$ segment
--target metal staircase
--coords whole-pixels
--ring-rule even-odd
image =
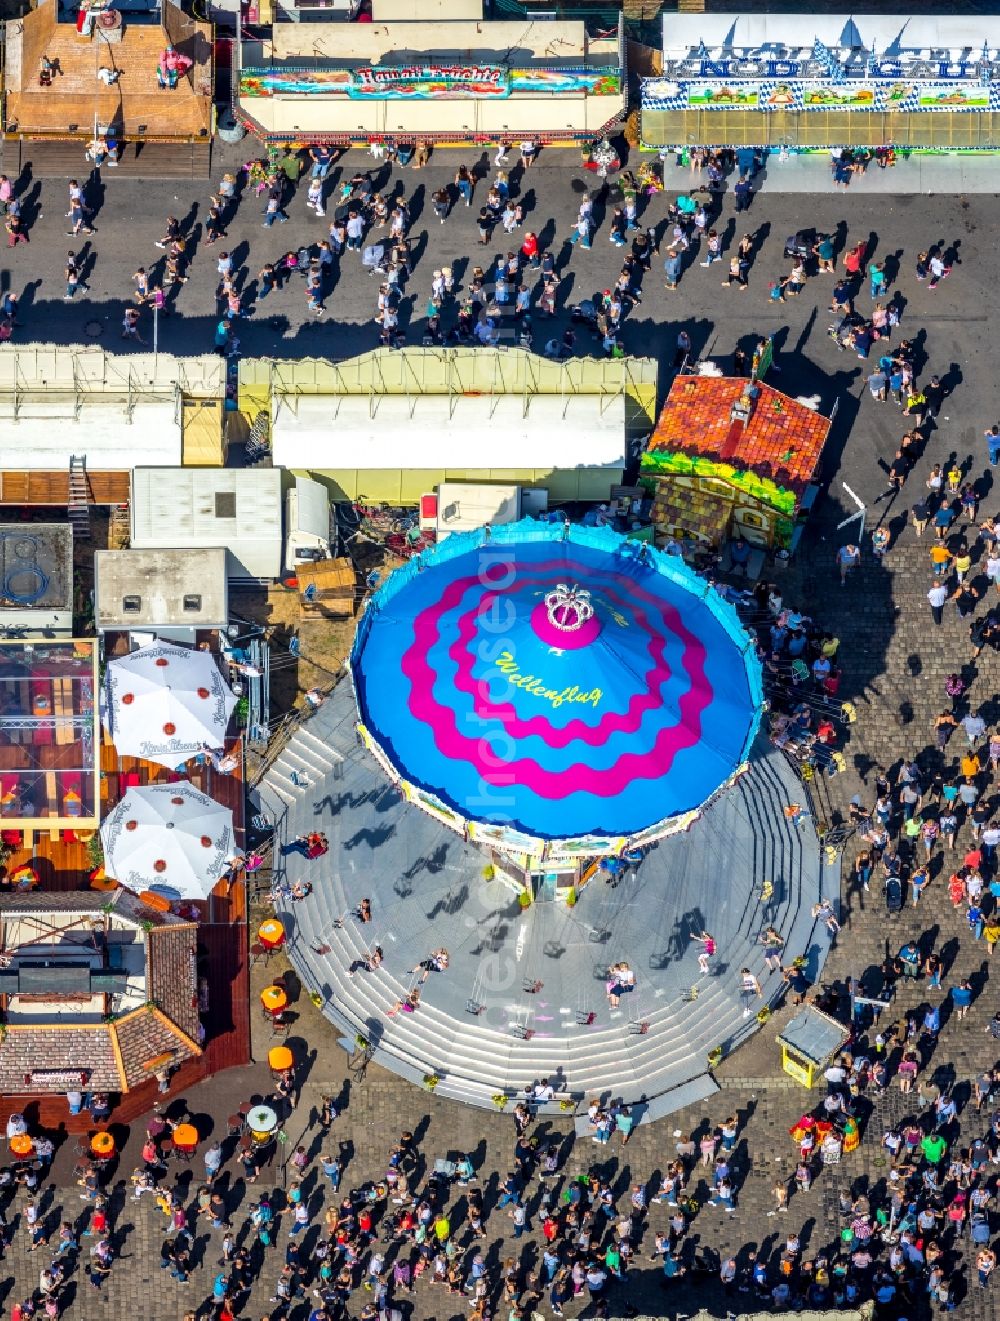
[[[69,465],[68,506],[68,518],[73,531],[74,543],[90,539],[91,535],[89,485],[86,470],[86,456],[71,455]]]

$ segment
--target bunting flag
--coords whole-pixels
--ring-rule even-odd
[[[817,37],[814,41],[813,50],[813,59],[823,64],[832,80],[840,83],[844,77],[844,70],[841,63],[827,45]]]

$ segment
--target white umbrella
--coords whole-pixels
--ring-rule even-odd
[[[101,825],[100,831],[107,874],[135,891],[160,887],[175,893],[179,898],[206,898],[227,868],[227,861],[234,853],[233,813],[184,780],[172,784],[131,787]]]
[[[113,742],[119,753],[136,756],[173,768],[197,754],[206,745],[214,749],[223,746],[225,733],[236,699],[209,653],[165,643],[156,643],[108,663],[106,676],[107,717]]]

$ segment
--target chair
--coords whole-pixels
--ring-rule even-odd
[[[253,1103],[249,1101],[241,1103],[238,1112],[244,1120],[253,1107]]]
[[[266,966],[269,961],[271,951],[259,941],[251,944],[250,949],[250,960],[251,966],[260,961],[264,962]]]
[[[231,1137],[238,1137],[242,1135],[244,1124],[244,1117],[240,1113],[236,1113],[229,1116],[227,1120],[228,1135]]]

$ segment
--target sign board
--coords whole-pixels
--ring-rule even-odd
[[[272,67],[268,69],[245,67],[239,73],[239,96],[243,99],[283,96],[331,96],[367,100],[404,99],[419,100],[504,98],[511,95],[554,96],[620,96],[623,78],[619,68],[540,68],[510,69],[490,64],[459,65],[367,66],[356,69]]]
[[[700,79],[676,81],[664,77],[642,81],[642,105],[645,110],[732,110],[773,112],[862,111],[911,113],[988,111],[1000,108],[1000,82],[987,86],[979,82],[915,81],[876,81],[798,80],[766,81],[735,79],[709,81]]]
[[[865,80],[912,79],[942,81],[990,81],[1000,78],[1000,63],[992,59],[951,61],[920,58],[919,54],[881,59],[866,51],[829,51],[829,58],[816,59],[811,49],[791,52],[789,58],[775,58],[773,53],[762,49],[746,48],[718,58],[694,55],[686,58],[664,60],[662,72],[666,78],[723,80],[738,79],[778,79]]]
[[[438,99],[504,97],[510,95],[509,72],[499,66],[481,65],[446,66],[426,65],[400,67],[363,67],[351,71],[348,94],[351,98]]]

